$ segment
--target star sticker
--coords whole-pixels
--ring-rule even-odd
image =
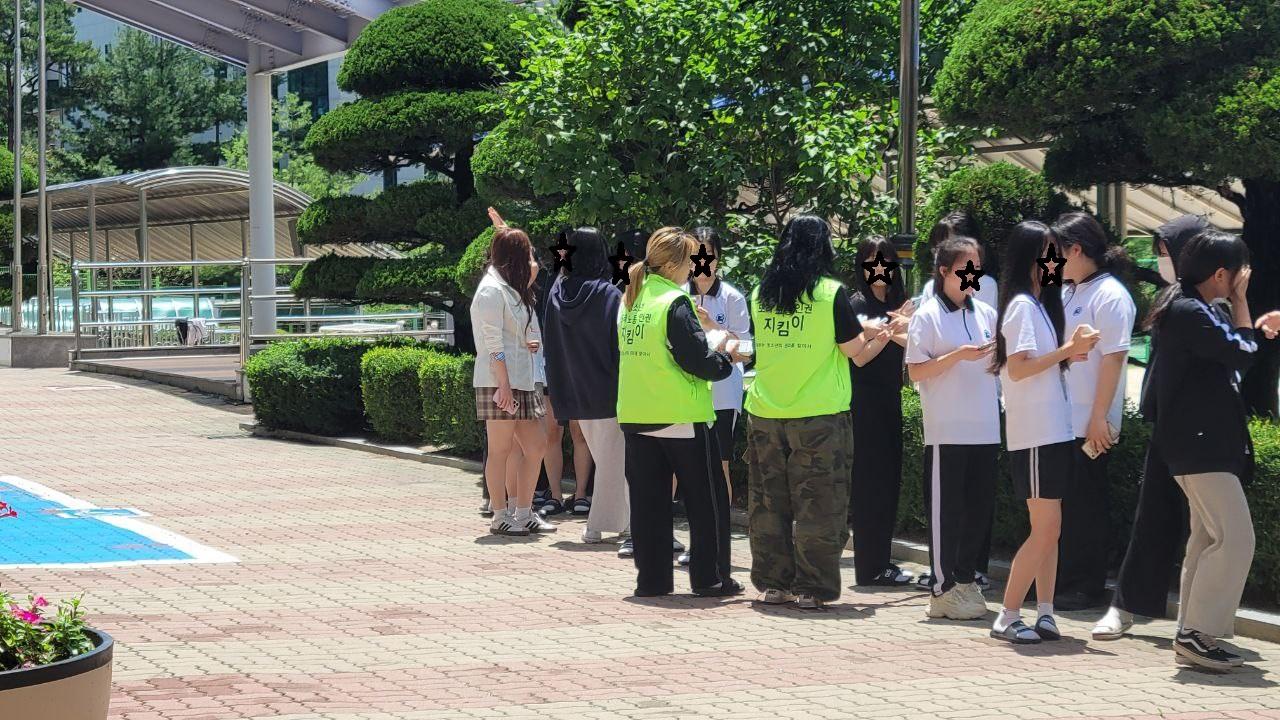
[[[1057,254],[1055,243],[1049,243],[1045,256],[1036,259],[1041,271],[1040,282],[1043,287],[1061,286],[1063,281],[1062,272],[1065,259]],[[1055,265],[1054,269],[1050,270],[1048,265]]]
[[[979,280],[985,273],[979,268],[975,268],[973,262],[970,260],[963,269],[956,271],[956,275],[961,278],[961,284],[960,288],[962,291],[971,287],[975,290],[980,290]],[[968,279],[972,275],[972,280]]]
[[[871,285],[878,281],[882,282],[887,286],[891,284],[891,278],[892,272],[900,266],[899,262],[885,260],[881,251],[876,251],[875,261],[865,261],[861,264],[868,275],[866,284]],[[883,273],[877,273],[875,268],[880,267],[886,268]]]
[[[708,277],[712,277],[711,262],[715,260],[717,256],[708,252],[706,244],[700,244],[699,252],[690,256],[694,262],[693,277],[704,275]]]
[[[571,255],[577,250],[576,246],[570,245],[567,240],[567,234],[562,232],[557,239],[557,243],[549,246],[553,259],[553,274],[558,274],[562,268],[571,272],[572,270]]]
[[[628,253],[623,242],[619,242],[617,246],[617,254],[608,256],[613,272],[612,283],[619,284],[624,287],[629,283],[627,267],[637,259],[629,253]]]

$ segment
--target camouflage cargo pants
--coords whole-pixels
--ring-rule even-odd
[[[750,415],[748,457],[750,477],[749,494],[749,530],[752,553],[751,581],[758,590],[781,589],[831,602],[841,595],[840,558],[848,538],[847,517],[849,478],[853,449],[852,425],[848,412],[830,415],[792,419],[769,419]]]

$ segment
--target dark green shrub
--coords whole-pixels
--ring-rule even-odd
[[[294,295],[299,298],[308,298],[352,301],[356,299],[355,290],[362,277],[381,260],[376,258],[360,257],[347,257],[330,254],[321,257],[303,267],[294,279],[291,285]]]
[[[455,285],[463,295],[470,296],[478,285],[488,259],[489,250],[495,231],[492,226],[484,230],[468,245],[455,269],[454,277]]]
[[[1064,195],[1054,190],[1042,176],[1007,162],[998,162],[986,165],[973,165],[958,170],[940,184],[921,213],[919,237],[915,250],[915,261],[921,273],[932,272],[932,259],[927,244],[929,231],[936,222],[951,211],[965,210],[973,215],[991,252],[987,263],[997,266],[1004,249],[1003,241],[1008,230],[1018,223],[1028,219],[1051,221],[1059,214],[1069,209],[1069,203]]]
[[[299,241],[303,244],[333,244],[371,242],[381,239],[368,236],[368,225],[366,217],[371,201],[361,196],[333,196],[315,199],[297,219],[297,232]]]
[[[491,223],[487,215],[487,204],[476,195],[460,204],[456,203],[451,196],[449,204],[440,204],[423,209],[414,226],[415,231],[421,242],[437,243],[456,252],[463,250],[478,233]]]
[[[1280,458],[1280,426],[1261,419],[1251,421],[1250,429],[1253,440],[1256,464],[1254,479],[1245,487],[1254,524],[1256,541],[1254,558],[1246,591],[1246,596],[1272,605],[1280,603],[1280,520]]]
[[[361,386],[364,410],[376,434],[388,440],[399,442],[420,443],[423,439],[425,427],[423,420],[421,388],[418,369],[428,357],[434,354],[434,350],[410,347],[377,347],[366,352],[361,361]]]
[[[481,88],[497,84],[501,70],[515,70],[523,54],[519,34],[510,26],[517,15],[529,15],[505,0],[429,0],[394,9],[385,13],[364,29],[348,51],[336,80],[340,88],[366,96],[374,96],[410,88]]]
[[[270,427],[327,435],[337,435],[359,431],[363,428],[364,418],[360,396],[360,358],[370,345],[357,339],[306,339],[301,341],[273,343],[247,360],[244,370],[252,392],[255,415],[260,422]]]
[[[527,137],[514,131],[510,121],[505,120],[489,132],[476,147],[471,163],[478,193],[490,202],[500,202],[505,205],[513,201],[530,202],[543,198],[565,196],[572,192],[569,186],[546,187],[535,187],[526,175],[528,169],[538,164],[541,158],[540,151],[535,143]]]
[[[453,263],[443,263],[440,257],[432,255],[428,256],[378,260],[361,276],[353,292],[355,297],[364,301],[413,304],[425,302],[435,297],[452,294],[454,269]]]
[[[426,441],[434,445],[448,447],[461,454],[476,454],[483,448],[485,427],[476,417],[475,398],[473,386],[474,357],[469,355],[451,355],[440,353],[426,357],[418,369],[422,401],[422,412]]]
[[[318,165],[331,171],[373,172],[395,165],[389,158],[396,156],[407,162],[431,163],[435,154],[452,155],[461,148],[470,148],[475,135],[495,125],[502,117],[494,108],[498,95],[488,90],[441,91],[424,92],[408,91],[380,98],[363,98],[338,106],[323,115],[310,127],[303,148],[312,153]]]
[[[419,218],[425,213],[435,211],[455,211],[457,205],[453,183],[446,181],[421,180],[411,183],[387,188],[371,201],[367,217],[370,227],[375,228],[380,240],[391,242],[416,241],[417,235],[416,226]]]

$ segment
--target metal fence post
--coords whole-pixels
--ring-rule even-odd
[[[73,261],[71,269],[71,289],[72,321],[74,337],[72,355],[72,360],[78,360],[80,355],[81,339],[80,317],[79,306],[79,294],[80,276],[79,269]],[[91,296],[91,301],[97,300]]]

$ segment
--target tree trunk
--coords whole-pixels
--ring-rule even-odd
[[[1244,179],[1246,194],[1240,205],[1244,218],[1243,237],[1250,250],[1253,273],[1248,293],[1249,306],[1254,318],[1280,306],[1280,182],[1255,179]],[[1275,418],[1280,416],[1278,389],[1280,382],[1280,340],[1268,341],[1259,333],[1259,350],[1256,362],[1245,376],[1241,390],[1247,408],[1251,414]]]
[[[453,179],[458,203],[460,204],[475,195],[474,175],[470,165],[471,159],[474,153],[474,145],[469,144],[461,148],[454,157],[453,166]]]

